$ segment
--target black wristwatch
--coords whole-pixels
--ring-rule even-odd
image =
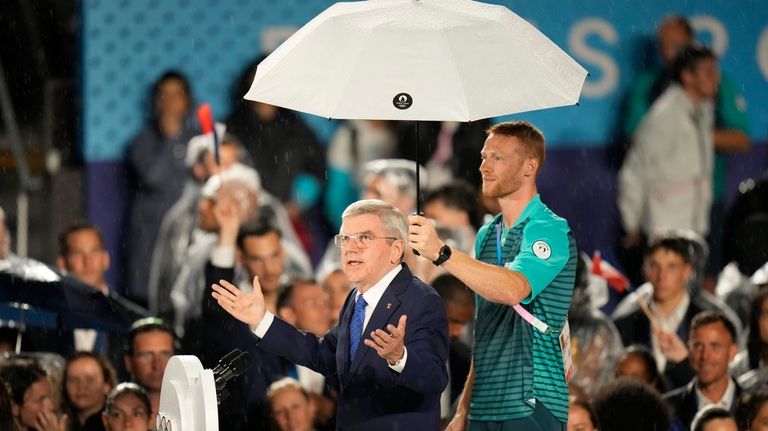
[[[440,266],[444,263],[451,257],[452,253],[451,248],[446,244],[444,244],[440,249],[438,258],[432,262],[435,266]]]

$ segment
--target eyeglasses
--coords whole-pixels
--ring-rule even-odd
[[[342,234],[337,234],[334,238],[334,242],[336,247],[341,248],[348,245],[352,240],[359,248],[366,248],[370,246],[371,242],[375,239],[382,239],[395,240],[399,239],[395,237],[375,236],[370,234],[364,233],[357,234],[350,235]]]

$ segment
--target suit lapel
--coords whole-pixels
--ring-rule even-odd
[[[685,401],[683,405],[683,412],[681,415],[686,422],[687,423],[691,423],[698,410],[699,401],[696,393],[695,386],[695,382],[691,381],[688,386],[688,394]]]
[[[642,316],[639,320],[637,327],[638,340],[643,343],[649,346],[652,346],[652,337],[651,324],[649,319],[645,315],[641,313],[640,316]],[[640,310],[637,311],[640,312]]]
[[[386,289],[380,299],[369,321],[364,330],[358,350],[351,363],[350,374],[354,374],[359,366],[366,361],[369,354],[377,356],[376,352],[371,348],[363,344],[363,340],[370,339],[370,333],[376,329],[382,329],[386,330],[386,323],[398,324],[392,318],[399,307],[401,303],[398,297],[406,288],[412,277],[410,272],[404,264],[402,269]]]

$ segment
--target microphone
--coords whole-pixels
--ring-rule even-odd
[[[217,400],[219,404],[229,396],[229,392],[225,387],[226,383],[233,378],[240,375],[253,365],[253,357],[247,352],[243,352],[238,349],[234,349],[220,360],[219,363],[213,371],[216,389],[218,394]]]
[[[223,388],[226,383],[233,378],[239,376],[253,364],[253,357],[247,352],[240,352],[240,354],[234,359],[217,375],[215,375],[215,381],[218,389]]]
[[[217,376],[221,374],[237,356],[239,356],[241,352],[239,349],[235,348],[235,349],[231,351],[219,360],[217,364],[213,370],[214,376]]]

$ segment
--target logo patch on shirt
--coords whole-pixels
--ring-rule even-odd
[[[537,241],[533,243],[532,248],[535,255],[539,258],[544,260],[548,259],[551,255],[551,249],[549,245],[544,241]]]

